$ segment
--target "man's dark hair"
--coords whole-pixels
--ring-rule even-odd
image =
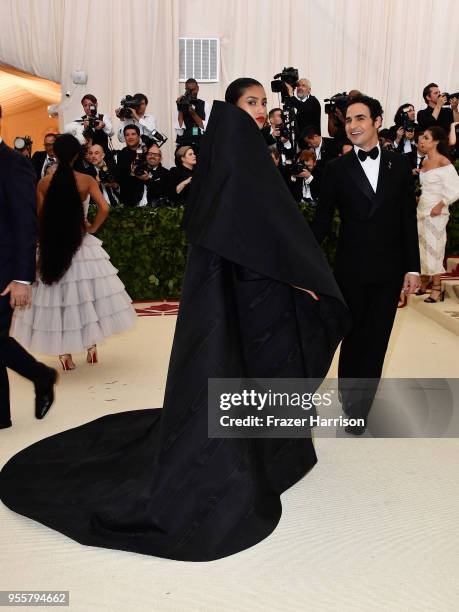
[[[376,99],[369,96],[364,95],[360,95],[351,98],[346,106],[346,114],[349,106],[359,103],[365,105],[369,109],[372,120],[375,121],[377,117],[383,117],[383,110],[380,102]]]
[[[185,85],[190,84],[195,84],[197,85],[198,83],[196,79],[191,77],[186,80]]]
[[[145,104],[148,105],[148,99],[146,95],[142,93],[135,93],[133,97],[139,101],[140,102],[145,101]]]
[[[53,137],[56,139],[58,136],[58,134],[54,133],[47,133],[46,135],[45,133],[44,139],[45,139],[52,136]]]
[[[90,100],[93,104],[97,104],[97,99],[94,95],[90,94],[86,94],[82,97],[81,102],[82,105],[85,99],[86,99]]]
[[[307,125],[303,130],[300,137],[300,141],[305,139],[303,138],[310,137],[317,135],[321,136],[320,130],[317,126],[311,125]]]
[[[282,114],[282,109],[280,108],[274,108],[269,111],[268,117],[270,120],[272,116],[278,111],[280,111]]]
[[[135,131],[140,137],[140,128],[137,126],[133,124],[127,124],[123,129],[123,134],[125,134],[127,130],[131,129]]]
[[[439,87],[438,86],[437,84],[432,82],[424,87],[422,95],[425,102],[427,103],[427,96],[430,95],[430,90],[435,87]]]

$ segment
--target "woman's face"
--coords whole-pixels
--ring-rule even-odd
[[[418,143],[418,147],[420,151],[427,154],[429,151],[436,150],[436,145],[437,147],[438,142],[433,139],[432,135],[429,130],[425,130],[424,133],[419,136]]]
[[[252,85],[246,89],[235,105],[247,112],[255,121],[260,129],[264,126],[267,116],[267,100],[264,88],[262,86]]]
[[[195,165],[196,163],[196,156],[193,150],[194,149],[188,149],[182,159],[183,163],[186,163],[190,165]]]

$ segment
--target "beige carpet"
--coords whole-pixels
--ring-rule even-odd
[[[0,590],[70,590],[70,610],[85,612],[112,611],[208,612],[219,611],[442,612],[457,611],[459,598],[459,441],[455,439],[320,439],[316,443],[319,462],[309,475],[283,495],[283,515],[276,531],[256,547],[220,561],[199,564],[170,561],[130,553],[85,547],[0,505]],[[77,356],[77,371],[62,373],[55,406],[42,422],[35,421],[32,410],[33,392],[29,383],[12,375],[13,428],[0,431],[0,465],[21,448],[41,438],[114,411],[161,406],[175,317],[140,317],[135,331],[110,339],[100,350],[101,363],[93,367],[85,364],[82,356]],[[456,336],[409,307],[399,311],[386,364],[386,376],[449,377],[458,376],[459,344]],[[330,375],[337,372],[335,359]]]

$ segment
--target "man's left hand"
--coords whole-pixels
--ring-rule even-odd
[[[12,308],[18,307],[20,309],[24,309],[30,307],[32,299],[32,292],[31,285],[29,284],[18,283],[13,280],[5,289],[0,295],[3,297],[10,293],[10,304]]]
[[[96,130],[100,130],[104,128],[105,127],[105,123],[101,120],[98,120],[95,127]]]
[[[420,286],[421,282],[420,276],[418,275],[407,273],[404,278],[403,288],[404,294],[414,294]]]

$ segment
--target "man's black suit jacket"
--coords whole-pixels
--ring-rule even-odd
[[[321,126],[321,106],[319,101],[316,97],[309,95],[308,99],[303,102],[294,96],[288,97],[287,100],[290,105],[296,109],[296,131],[299,136],[305,127],[312,125],[316,127],[320,132]]]
[[[46,157],[47,156],[46,151],[36,151],[33,155],[31,160],[36,174],[37,180],[41,180],[41,173]]]
[[[373,282],[384,283],[400,283],[406,272],[420,272],[420,266],[416,210],[416,204],[409,165],[404,156],[382,149],[377,189],[375,194],[354,151],[348,153],[327,164],[324,171],[319,204],[316,217],[311,228],[320,243],[330,231],[335,209],[338,209],[341,222],[336,255],[335,272],[338,281],[348,284]]]
[[[145,182],[135,176],[131,176],[131,164],[136,158],[136,152],[126,147],[117,152],[117,181],[120,186],[120,200],[122,204],[130,206],[136,206],[142,198],[144,190]]]
[[[1,142],[0,147],[0,293],[13,280],[22,280],[31,282],[35,280],[37,225],[36,198],[35,192],[36,178],[30,161]]]

